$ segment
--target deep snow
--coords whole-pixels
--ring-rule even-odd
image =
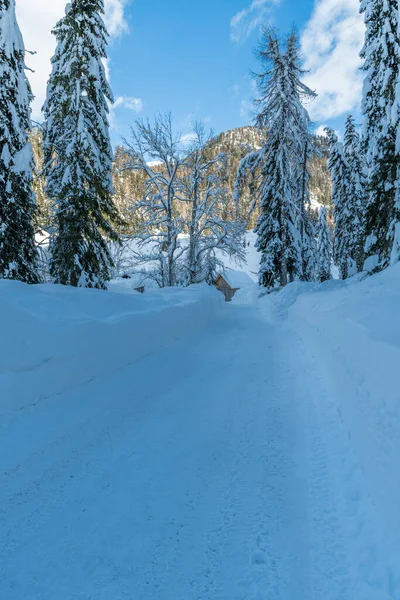
[[[260,298],[257,286],[238,293],[232,304],[224,304],[222,295],[201,285],[187,290],[160,290],[144,294],[122,294],[0,282],[2,341],[0,348],[0,479],[0,598],[40,600],[368,600],[400,599],[400,403],[397,371],[400,355],[400,269],[400,265],[365,281],[331,282],[321,285],[291,284],[283,292]]]

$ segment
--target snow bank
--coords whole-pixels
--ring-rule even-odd
[[[346,281],[338,280],[333,279],[322,284],[317,283],[303,282],[298,281],[290,284],[278,292],[274,292],[270,294],[266,294],[261,291],[260,294],[263,298],[260,308],[265,317],[272,322],[281,322],[287,319],[289,311],[292,307],[300,298],[307,294],[318,294],[337,291],[352,286],[366,277],[362,274]]]
[[[67,390],[75,388],[105,372],[119,369],[181,338],[193,335],[207,324],[223,304],[223,297],[214,289],[207,286],[195,286],[185,289],[178,288],[152,291],[142,295],[135,292],[129,295],[51,285],[33,286],[2,280],[0,284],[1,343],[0,348],[0,430],[18,418],[18,411],[45,402]]]
[[[307,352],[311,353],[316,372],[309,375],[324,379],[324,384],[336,407],[337,419],[347,433],[350,449],[354,452],[370,496],[377,509],[387,535],[400,531],[400,389],[398,371],[400,363],[400,265],[396,265],[382,273],[363,280],[358,276],[346,282],[334,281],[320,285],[304,284],[291,284],[283,291],[260,300],[260,309],[270,320],[283,323],[299,335]]]

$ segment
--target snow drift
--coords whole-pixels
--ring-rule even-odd
[[[281,324],[297,333],[307,351],[311,354],[313,365],[310,377],[315,379],[315,384],[319,389],[321,373],[324,387],[334,408],[334,418],[348,440],[349,452],[354,453],[365,493],[375,507],[378,525],[389,549],[391,539],[396,544],[395,536],[400,529],[400,392],[398,373],[400,362],[400,264],[365,280],[361,274],[347,281],[331,281],[321,285],[298,283],[292,284],[280,293],[263,298],[260,302],[260,309],[270,321]],[[326,399],[321,395],[321,411],[328,411]]]
[[[222,295],[205,285],[193,286],[186,289],[177,288],[151,291],[142,296],[136,292],[129,294],[110,293],[96,290],[76,289],[53,285],[46,285],[30,287],[20,282],[0,281],[0,303],[2,318],[2,343],[0,347],[0,408],[3,426],[9,420],[17,418],[18,410],[43,402],[70,388],[76,387],[100,374],[117,369],[177,340],[194,334],[213,318],[218,306],[223,302]]]

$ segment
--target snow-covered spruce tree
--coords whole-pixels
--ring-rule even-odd
[[[310,198],[309,189],[309,162],[313,149],[309,115],[302,103],[316,96],[301,80],[303,73],[301,69],[297,34],[293,32],[288,36],[285,50],[281,49],[276,33],[271,30],[265,30],[258,55],[266,70],[257,78],[261,98],[255,102],[258,109],[257,124],[261,132],[265,132],[265,144],[259,151],[250,153],[239,165],[235,190],[235,199],[237,203],[242,188],[249,174],[255,176],[253,187],[258,186],[251,208],[259,202],[261,213],[255,230],[258,235],[256,247],[262,253],[259,280],[261,285],[272,287],[278,283],[282,286],[296,278],[312,280],[314,276],[315,262],[314,234],[309,209]]]
[[[309,201],[309,183],[308,162],[312,147],[309,130],[310,122],[308,114],[302,102],[316,95],[302,83],[297,35],[293,32],[287,39],[286,50],[282,51],[276,33],[267,29],[262,40],[259,58],[266,67],[264,73],[258,76],[258,84],[261,97],[256,102],[258,109],[257,123],[261,130],[267,130],[265,145],[258,154],[257,160],[251,158],[252,165],[258,168],[262,163],[262,173],[259,190],[261,214],[256,229],[258,236],[256,246],[262,254],[259,279],[261,284],[268,287],[273,286],[278,282],[282,286],[295,278],[312,279],[314,269],[312,225],[308,221],[306,206]]]
[[[355,263],[358,272],[362,271],[364,263],[365,227],[366,193],[366,168],[364,154],[361,146],[360,137],[356,130],[353,117],[349,115],[346,121],[344,141],[344,154],[348,171],[348,180],[349,186],[347,202],[347,209],[349,222],[348,227],[350,257]]]
[[[187,272],[187,282],[191,284],[205,282],[211,283],[215,280],[218,268],[223,269],[222,256],[227,255],[240,261],[246,257],[243,242],[243,234],[244,228],[242,223],[221,218],[223,204],[229,203],[229,193],[226,187],[226,173],[227,163],[226,156],[223,152],[215,156],[210,152],[212,138],[212,134],[207,135],[203,123],[195,123],[193,130],[193,141],[187,151],[182,171],[182,192],[188,206],[187,222],[186,226],[189,236],[189,241],[186,254],[185,265]]]
[[[309,167],[311,158],[315,152],[313,137],[310,132],[311,124],[309,114],[304,104],[316,97],[315,93],[302,82],[302,78],[306,73],[301,67],[299,42],[297,32],[293,30],[287,40],[286,58],[287,62],[287,74],[290,86],[291,113],[293,133],[293,163],[295,191],[295,199],[297,207],[296,216],[296,224],[300,234],[302,266],[300,276],[301,280],[310,281],[314,280],[315,268],[314,228],[309,217],[310,201],[310,172]]]
[[[261,212],[255,231],[257,235],[256,247],[261,254],[259,281],[264,287],[284,286],[301,271],[301,259],[299,239],[296,224],[293,163],[291,154],[293,137],[290,114],[292,108],[289,99],[289,91],[290,87],[287,70],[287,62],[280,46],[276,33],[272,31],[265,31],[259,53],[259,57],[266,69],[258,78],[258,85],[261,97],[257,102],[258,109],[257,124],[268,131],[264,147],[260,152],[263,162],[260,192],[260,206]]]
[[[349,171],[344,152],[343,144],[339,142],[336,133],[330,128],[325,129],[328,138],[330,147],[330,154],[328,164],[331,175],[332,183],[332,200],[334,207],[334,219],[335,223],[334,236],[334,261],[338,268],[342,279],[347,279],[348,276],[355,273],[355,261],[354,257],[356,251],[352,232],[351,195],[351,185],[349,175]]]
[[[326,209],[323,205],[320,210],[318,222],[315,231],[317,249],[316,262],[316,274],[318,281],[323,282],[331,279],[331,258],[332,254],[331,249],[331,236],[327,221]]]
[[[15,279],[30,283],[38,283],[37,252],[35,247],[33,221],[35,216],[36,208],[32,184],[33,155],[28,136],[31,127],[30,116],[31,89],[25,74],[25,51],[22,36],[17,23],[14,0],[0,0],[0,278]]]
[[[110,276],[111,260],[108,243],[119,239],[113,228],[113,222],[118,222],[118,214],[112,199],[112,152],[109,139],[108,110],[107,101],[112,102],[112,93],[106,79],[103,61],[106,56],[107,34],[102,17],[104,10],[104,0],[73,0],[67,7],[65,17],[59,21],[54,31],[58,44],[52,61],[53,67],[47,90],[47,98],[44,108],[45,119],[44,148],[45,171],[47,178],[47,193],[54,203],[56,231],[51,242],[51,254],[50,271],[55,282],[71,286],[104,288]]]
[[[370,271],[378,271],[399,259],[400,241],[400,204],[399,199],[400,163],[399,106],[400,66],[399,5],[398,0],[361,0],[360,8],[365,17],[366,30],[365,43],[361,55],[364,60],[365,77],[363,99],[364,124],[363,139],[367,154],[368,174],[368,203],[366,213],[366,241],[365,250],[368,258],[367,267]]]
[[[178,213],[177,204],[185,201],[181,194],[182,189],[180,174],[184,160],[179,136],[174,135],[171,114],[157,116],[154,123],[141,120],[136,121],[130,141],[125,141],[130,159],[126,167],[146,175],[143,197],[135,204],[135,211],[140,212],[140,229],[135,235],[139,243],[139,249],[136,256],[135,270],[142,269],[144,276],[153,278],[160,287],[171,287],[181,282],[182,277],[180,261],[185,251],[178,237],[184,230],[184,220]]]

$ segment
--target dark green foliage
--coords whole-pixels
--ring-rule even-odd
[[[37,256],[34,240],[34,222],[36,210],[35,200],[32,188],[32,179],[33,157],[28,135],[31,126],[30,119],[30,104],[32,97],[31,90],[25,72],[25,52],[22,37],[16,21],[14,0],[0,0],[0,31],[5,32],[0,47],[0,277],[34,283],[38,283]]]
[[[104,8],[102,0],[73,0],[66,15],[57,25],[54,32],[58,42],[56,53],[52,61],[53,69],[48,88],[48,96],[44,109],[46,120],[44,139],[44,160],[47,179],[47,194],[54,202],[56,232],[52,240],[50,271],[55,282],[75,286],[104,288],[110,274],[112,263],[107,242],[119,240],[112,223],[118,221],[118,213],[112,198],[112,152],[109,139],[107,100],[112,102],[112,94],[106,79],[105,71],[102,61],[106,56],[107,33],[101,16]]]

